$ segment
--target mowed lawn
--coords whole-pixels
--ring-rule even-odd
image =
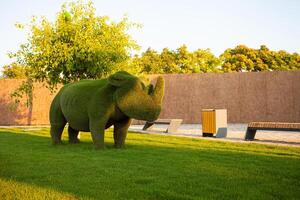
[[[102,199],[106,200],[113,199],[244,199],[300,199],[300,148],[261,145],[248,143],[235,143],[166,136],[128,133],[126,149],[114,149],[111,130],[106,131],[106,150],[94,150],[92,144],[90,133],[81,133],[81,143],[71,145],[67,143],[67,132],[64,133],[64,144],[60,146],[52,146],[50,140],[49,129],[45,128],[40,130],[6,129],[0,129],[0,199]]]

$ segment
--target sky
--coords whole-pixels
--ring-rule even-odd
[[[160,52],[165,46],[174,50],[185,43],[191,51],[201,48],[202,49],[210,48],[216,56],[220,55],[226,48],[233,48],[239,44],[243,44],[253,48],[259,48],[263,43],[273,50],[279,50],[283,49],[291,53],[295,52],[300,53],[300,0],[191,0],[94,0],[97,14],[109,16],[114,21],[119,21],[126,15],[129,17],[130,21],[142,24],[142,28],[132,30],[129,32],[141,47],[141,52],[150,47]],[[26,32],[16,29],[14,25],[17,22],[28,23],[33,15],[38,16],[44,16],[51,21],[55,20],[56,14],[59,12],[61,5],[68,0],[2,0],[0,3],[0,71],[2,66],[8,64],[13,61],[8,58],[7,53],[18,50],[20,45],[26,42]]]

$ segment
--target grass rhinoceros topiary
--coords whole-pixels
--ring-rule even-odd
[[[151,83],[147,88],[140,79],[124,71],[120,71],[112,75],[108,79],[92,80],[85,80],[65,85],[58,93],[53,100],[51,105],[50,112],[51,135],[53,144],[61,144],[61,136],[66,123],[69,123],[68,131],[70,144],[80,142],[77,138],[79,131],[91,132],[93,142],[96,148],[104,148],[104,130],[114,124],[114,140],[116,148],[124,146],[128,128],[131,122],[131,118],[148,121],[152,121],[158,118],[161,110],[162,99],[164,94],[164,78],[158,77],[155,89]]]

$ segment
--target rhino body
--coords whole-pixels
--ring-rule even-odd
[[[69,143],[79,143],[78,135],[79,131],[91,132],[93,141],[96,148],[104,148],[104,130],[114,124],[114,139],[116,148],[124,146],[128,128],[129,128],[132,118],[141,120],[152,121],[158,118],[161,110],[161,106],[164,90],[164,81],[162,77],[158,77],[155,90],[151,84],[147,88],[140,79],[126,72],[117,72],[107,79],[93,80],[84,80],[68,84],[61,88],[53,100],[50,109],[50,113],[51,135],[53,144],[61,144],[61,137],[64,127],[68,122]]]

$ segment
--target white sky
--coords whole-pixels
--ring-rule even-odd
[[[94,2],[98,15],[107,15],[114,20],[120,20],[126,13],[131,21],[141,23],[144,28],[133,30],[130,33],[133,37],[142,47],[142,51],[149,47],[159,51],[165,47],[175,49],[185,43],[191,51],[200,48],[210,48],[217,56],[222,53],[225,49],[234,47],[239,44],[244,44],[250,47],[257,48],[262,44],[267,45],[270,49],[277,50],[282,49],[292,52],[296,52],[300,53],[300,0],[294,0],[200,0],[95,0]],[[7,52],[17,50],[20,44],[26,41],[26,33],[15,28],[14,25],[18,21],[24,23],[29,22],[32,15],[40,16],[44,16],[53,21],[62,4],[67,1],[59,0],[2,0],[0,4],[0,67],[11,62],[7,56]]]

